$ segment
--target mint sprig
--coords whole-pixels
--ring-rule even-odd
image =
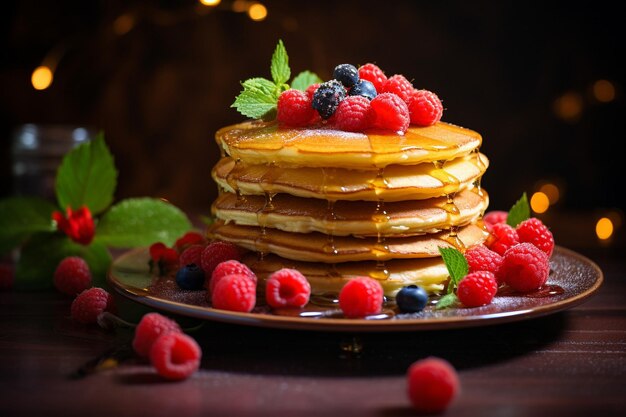
[[[272,81],[262,77],[255,77],[242,82],[243,89],[237,97],[231,106],[244,116],[254,119],[273,120],[276,115],[278,98],[282,92],[287,90],[291,87],[287,83],[291,76],[291,70],[289,66],[289,60],[287,52],[282,40],[279,40],[271,59],[270,70]],[[306,89],[311,84],[321,81],[319,77],[310,71],[303,71],[294,78],[293,83],[295,88],[302,90]]]
[[[447,294],[439,300],[436,306],[436,309],[441,309],[450,307],[456,304],[458,300],[455,291],[458,286],[458,283],[468,274],[469,270],[468,262],[463,254],[455,248],[441,248],[440,246],[439,251],[450,276],[450,280],[447,287]]]
[[[520,199],[512,206],[508,213],[506,222],[510,226],[514,228],[522,222],[530,218],[530,206],[527,197],[526,193],[524,192]]]

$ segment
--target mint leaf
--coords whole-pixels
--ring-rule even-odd
[[[76,210],[85,204],[93,214],[100,213],[112,203],[117,179],[117,173],[112,156],[104,140],[103,134],[99,133],[93,140],[82,144],[70,151],[64,158],[58,170],[56,180],[56,193],[58,202],[63,211],[69,206]]]
[[[56,229],[50,215],[55,210],[55,206],[47,201],[39,198],[31,197],[13,197],[0,200],[0,254],[5,253],[18,246],[32,234],[38,232],[52,232]]]
[[[469,269],[467,261],[463,254],[455,248],[441,248],[440,246],[439,251],[448,270],[451,281],[449,285],[451,284],[455,287],[457,286],[460,280],[468,274]]]
[[[157,242],[162,242],[168,246],[172,245],[175,240],[191,229],[191,224],[186,215],[175,206],[157,199],[149,198],[135,198],[124,200],[114,206],[103,215],[97,227],[95,239],[102,244],[115,247],[128,247],[145,246]]]
[[[276,85],[270,81],[263,78],[251,78],[242,83],[244,89],[237,97],[231,107],[235,108],[242,114],[250,118],[257,119],[264,118],[268,115],[276,111],[278,98],[280,93],[277,89]]]
[[[524,192],[520,199],[512,206],[508,213],[507,220],[507,224],[514,228],[522,222],[530,218],[530,208],[526,193]]]
[[[106,247],[100,243],[94,242],[88,246],[81,245],[73,242],[64,235],[56,234],[36,234],[28,241],[21,250],[15,273],[15,283],[17,288],[25,290],[46,289],[53,287],[53,276],[58,263],[67,256],[80,256],[87,262],[92,273],[94,286],[104,286],[107,272],[111,261],[111,257]]]
[[[301,91],[305,91],[309,86],[318,83],[322,83],[321,78],[316,74],[312,72],[307,70],[308,71],[303,71],[298,74],[293,80],[291,84],[291,88],[296,89]]]
[[[273,81],[276,86],[281,86],[289,80],[291,73],[288,61],[288,56],[284,44],[280,39],[271,58],[271,73]]]
[[[450,293],[440,298],[435,307],[436,310],[447,308],[454,306],[457,302],[458,298],[455,293]]]

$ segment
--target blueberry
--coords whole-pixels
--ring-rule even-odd
[[[346,94],[345,89],[341,83],[336,80],[330,80],[320,85],[313,95],[312,106],[320,115],[323,119],[327,119],[333,115],[339,104],[345,97]]]
[[[396,295],[396,303],[401,312],[406,313],[411,313],[418,312],[424,309],[428,300],[428,294],[422,287],[414,285],[410,285],[402,288]]]
[[[204,285],[205,277],[204,271],[200,267],[194,263],[191,263],[179,269],[176,274],[176,282],[181,289],[190,290],[195,290],[202,289]]]
[[[365,80],[361,80],[355,84],[349,91],[349,95],[354,96],[363,96],[371,100],[377,96],[377,92],[375,86],[369,81]]]
[[[358,71],[356,67],[350,64],[341,64],[336,66],[333,73],[333,77],[340,82],[347,88],[354,86],[359,80],[359,75]]]

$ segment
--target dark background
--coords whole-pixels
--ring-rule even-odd
[[[293,74],[308,68],[327,80],[336,64],[376,62],[387,74],[405,74],[416,86],[437,92],[446,107],[443,120],[479,131],[484,139],[482,150],[492,162],[482,184],[490,192],[492,209],[508,209],[524,190],[530,194],[545,180],[560,186],[561,198],[544,218],[554,230],[567,229],[592,229],[598,217],[612,211],[621,236],[624,146],[623,53],[624,24],[622,15],[610,1],[579,2],[415,1],[264,1],[269,15],[261,23],[233,10],[233,1],[224,0],[216,8],[207,8],[195,1],[101,1],[24,1],[3,3],[1,16],[0,129],[2,140],[2,195],[11,194],[10,147],[12,129],[24,123],[85,125],[104,131],[120,172],[117,198],[146,195],[162,197],[187,210],[207,213],[216,190],[210,179],[210,169],[220,155],[212,139],[217,128],[243,119],[230,105],[240,90],[239,81],[254,76],[269,76],[269,59],[279,37],[285,41]],[[37,92],[30,83],[31,72],[52,52],[61,51],[52,86]],[[615,98],[605,103],[593,96],[592,87],[597,80],[608,80],[615,89]],[[597,241],[592,231],[578,235],[579,241]],[[557,109],[570,108],[569,116]]]

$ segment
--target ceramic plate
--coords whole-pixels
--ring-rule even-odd
[[[135,301],[162,311],[197,318],[237,324],[277,328],[328,331],[378,332],[387,331],[410,331],[478,326],[528,319],[568,309],[582,302],[599,288],[603,280],[603,273],[594,262],[576,252],[557,246],[551,259],[551,271],[546,287],[534,293],[522,295],[501,290],[490,305],[474,308],[452,308],[435,310],[433,302],[420,313],[408,314],[397,314],[393,305],[387,306],[381,314],[363,319],[347,319],[342,317],[335,300],[321,297],[301,310],[287,309],[273,313],[265,305],[259,305],[250,313],[241,313],[211,308],[205,297],[205,290],[189,291],[179,289],[172,277],[160,278],[150,273],[148,265],[149,257],[147,248],[134,249],[119,256],[113,263],[108,277],[111,284],[119,293]]]

